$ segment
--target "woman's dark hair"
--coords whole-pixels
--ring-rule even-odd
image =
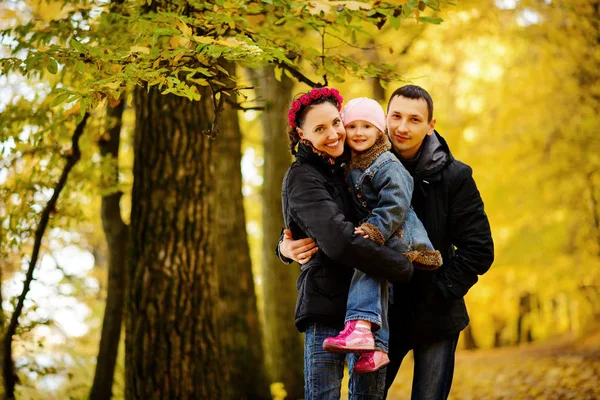
[[[335,97],[331,96],[332,97],[321,97],[317,99],[312,99],[310,104],[301,106],[300,110],[296,112],[296,117],[294,122],[295,126],[294,127],[288,126],[288,131],[289,147],[292,154],[296,154],[295,146],[300,142],[300,137],[296,128],[297,127],[302,127],[305,121],[306,115],[311,108],[317,105],[322,104],[328,102],[335,106],[335,107],[339,109],[339,104]],[[300,93],[295,96],[292,103],[300,98],[300,97],[306,93]]]

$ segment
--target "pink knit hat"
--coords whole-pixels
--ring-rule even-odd
[[[386,121],[384,111],[380,104],[376,101],[369,98],[362,97],[350,100],[341,111],[342,123],[346,126],[354,121],[363,120],[371,123],[382,132],[385,132]]]

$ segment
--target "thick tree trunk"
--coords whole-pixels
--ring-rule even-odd
[[[135,96],[136,122],[134,146],[134,178],[131,213],[126,324],[126,399],[216,399],[227,398],[226,391],[230,385],[224,366],[216,321],[218,286],[214,249],[216,236],[212,153],[213,141],[201,133],[212,120],[213,112],[209,95],[203,90],[201,102],[192,102],[184,98],[161,94],[155,89],[138,89]]]
[[[108,276],[106,305],[94,379],[90,394],[90,400],[107,400],[111,398],[114,373],[117,357],[123,317],[126,282],[126,269],[128,230],[122,219],[120,209],[120,200],[122,193],[119,191],[102,197],[101,213],[103,228],[107,242],[108,252]],[[107,187],[114,187],[118,182],[118,157],[122,116],[124,108],[124,101],[122,101],[114,108],[109,107],[107,111],[107,120],[110,125],[107,131],[107,136],[99,142],[100,150],[103,157],[112,157],[116,166],[111,173],[104,177],[104,182]]]
[[[229,370],[230,380],[235,383],[232,387],[231,399],[271,399],[264,363],[264,355],[250,255],[243,204],[241,164],[241,135],[237,110],[227,105],[223,111],[219,125],[220,132],[215,143],[214,155],[216,179],[216,224],[218,237],[216,249],[215,262],[219,272],[219,305],[218,312],[219,328],[225,356],[223,360]],[[231,75],[235,75],[235,66],[228,63],[225,67]]]
[[[292,96],[293,83],[284,73],[279,83],[275,78],[273,68],[269,67],[262,70],[253,72],[259,96],[266,101],[266,109],[262,115],[264,155],[263,208],[263,248],[262,255],[265,324],[265,344],[268,351],[268,367],[272,382],[282,382],[290,399],[303,398],[303,350],[302,339],[294,326],[295,306],[297,294],[295,284],[298,274],[297,264],[286,266],[277,258],[274,252],[283,224],[281,200],[281,184],[286,171],[291,162],[286,133],[287,109]]]

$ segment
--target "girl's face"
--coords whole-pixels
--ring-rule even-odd
[[[310,108],[307,113],[302,127],[298,127],[297,130],[300,137],[311,142],[316,149],[324,152],[332,157],[336,158],[342,155],[344,151],[344,143],[346,135],[338,109],[332,103],[327,102],[316,105]]]
[[[360,152],[367,150],[374,145],[380,132],[374,125],[366,121],[358,120],[357,121],[353,121],[346,125],[347,139],[348,146],[349,146],[353,155]]]

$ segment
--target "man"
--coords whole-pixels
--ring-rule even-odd
[[[477,282],[479,276],[489,269],[493,261],[493,245],[489,224],[480,194],[473,179],[471,168],[453,157],[445,141],[434,129],[436,121],[433,117],[433,102],[428,92],[416,85],[407,85],[395,90],[388,104],[387,127],[393,151],[414,178],[412,206],[424,225],[434,248],[441,252],[444,263],[438,271],[428,272],[416,270],[409,284],[394,285],[393,300],[388,313],[390,328],[390,363],[387,368],[386,393],[393,382],[402,361],[408,351],[413,350],[415,364],[412,391],[412,399],[446,399],[450,391],[454,369],[455,352],[459,334],[470,322],[463,298],[471,286]],[[287,230],[279,246],[280,254],[303,264],[316,252],[315,244],[309,239],[293,241]]]

